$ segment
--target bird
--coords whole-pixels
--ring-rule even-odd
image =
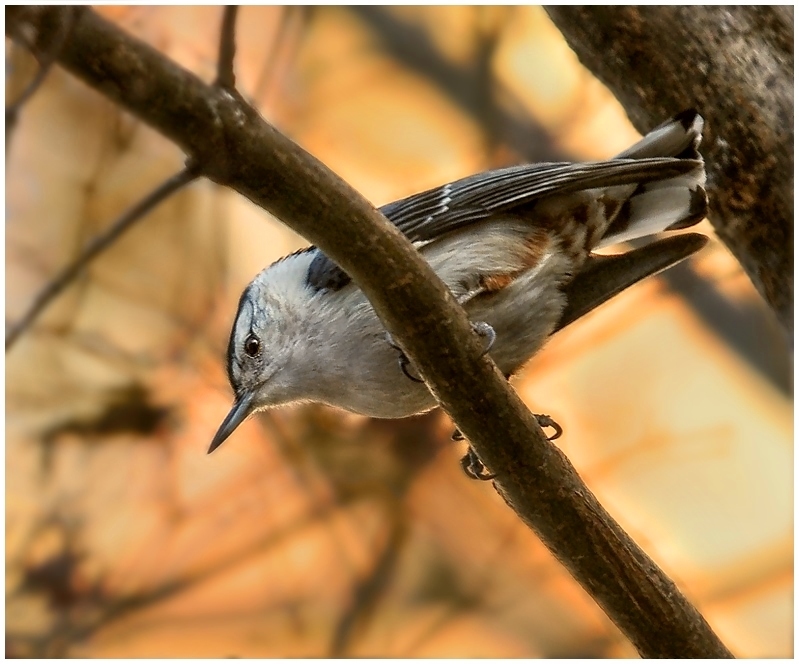
[[[673,235],[616,255],[595,254],[595,250],[659,233],[688,228],[705,218],[708,208],[704,162],[698,150],[705,120],[692,108],[668,119],[614,159],[592,162],[553,162],[525,164],[479,173],[405,198],[378,208],[411,241],[465,310],[494,362],[507,378],[514,374],[559,330],[634,283],[679,262],[702,247],[707,238],[697,234]],[[432,410],[438,404],[426,385],[415,376],[408,358],[388,334],[367,299],[348,274],[313,245],[278,260],[259,273],[241,294],[227,349],[227,371],[235,402],[212,440],[208,453],[217,449],[252,412],[298,402],[318,402],[374,418],[403,418]],[[471,451],[463,466],[481,475],[480,463]]]

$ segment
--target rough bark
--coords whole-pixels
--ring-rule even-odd
[[[709,218],[719,236],[737,258],[755,286],[774,311],[789,336],[793,334],[793,7],[710,7],[599,7],[552,6],[546,9],[584,65],[609,87],[626,109],[635,127],[642,133],[682,108],[696,107],[707,120],[702,152],[707,162],[710,203]]]
[[[624,632],[644,657],[730,657],[729,652],[694,607],[682,596],[674,584],[604,510],[560,450],[546,440],[535,419],[482,350],[482,341],[472,332],[465,313],[412,245],[367,201],[323,165],[264,121],[238,94],[206,83],[87,9],[59,56],[59,64],[180,145],[202,175],[237,191],[270,212],[315,243],[345,269],[364,291],[388,329],[400,342],[441,403],[487,465],[497,474],[498,490]],[[26,34],[35,47],[45,44],[57,32],[64,8],[7,8],[6,34]]]

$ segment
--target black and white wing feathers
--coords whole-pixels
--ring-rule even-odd
[[[688,159],[655,158],[651,159],[620,159],[600,162],[578,163],[541,163],[515,166],[474,175],[409,197],[384,206],[379,210],[412,241],[423,243],[435,240],[445,234],[483,220],[500,213],[513,213],[546,196],[564,195],[583,190],[633,184],[642,184],[655,180],[664,180],[688,173],[701,166],[701,162]]]
[[[698,151],[704,124],[703,118],[693,108],[679,113],[650,132],[637,143],[610,161],[587,163],[542,163],[516,166],[473,175],[383,206],[380,211],[419,247],[446,234],[501,214],[517,214],[535,224],[536,218],[531,207],[541,198],[569,194],[583,190],[637,184],[624,208],[604,238],[607,242],[624,240],[662,230],[680,228],[696,223],[706,212],[707,200],[703,187],[705,178],[703,161]],[[315,254],[308,273],[308,285],[317,289],[339,289],[349,283],[349,277],[319,250],[314,248]]]
[[[515,166],[477,174],[382,206],[379,210],[413,242],[422,245],[433,241],[446,234],[498,215],[521,212],[543,197],[568,194],[583,190],[644,183],[677,177],[702,167],[702,162],[691,159],[653,158],[649,159],[622,159],[600,162],[578,163],[543,163]],[[347,274],[317,248],[308,273],[308,284],[315,289],[339,289],[350,283]],[[529,223],[535,224],[534,214]]]

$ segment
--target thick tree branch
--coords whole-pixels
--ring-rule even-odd
[[[644,132],[679,109],[696,106],[708,121],[702,151],[707,163],[711,221],[718,234],[739,261],[762,296],[769,303],[790,336],[793,330],[793,139],[794,90],[793,85],[793,9],[789,7],[696,7],[594,7],[552,6],[546,9],[584,65],[607,85],[624,106],[637,130]]]
[[[128,210],[105,231],[92,240],[76,259],[55,275],[35,297],[27,312],[6,332],[5,347],[7,353],[21,335],[27,331],[55,298],[69,286],[75,278],[137,222],[162,202],[198,177],[191,165],[165,181]],[[235,24],[238,6],[225,6],[220,34],[220,44],[215,85],[228,90],[235,90],[234,60],[235,56]],[[22,105],[40,85],[56,58],[57,53],[63,46],[79,13],[84,8],[74,8],[73,12],[59,29],[59,34],[53,41],[47,54],[41,60],[39,73],[16,102],[6,110],[6,128],[7,136],[13,125],[9,126],[9,116],[14,121]]]
[[[64,67],[179,144],[207,177],[240,193],[278,217],[313,242],[340,264],[364,291],[389,331],[400,341],[438,399],[496,476],[502,495],[621,628],[643,656],[722,657],[731,655],[679,590],[611,518],[580,479],[562,452],[546,440],[536,421],[487,356],[482,358],[482,341],[472,332],[466,315],[437,276],[404,236],[361,196],[314,158],[269,125],[237,95],[207,84],[88,10],[81,18],[58,60]],[[63,8],[7,8],[6,31],[24,21],[39,43],[47,43],[62,19]]]

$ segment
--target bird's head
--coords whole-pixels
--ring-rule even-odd
[[[223,443],[253,411],[295,400],[289,397],[292,360],[297,343],[298,322],[296,313],[303,311],[300,301],[303,296],[304,285],[299,278],[281,273],[276,264],[260,273],[242,293],[227,350],[227,373],[234,395],[234,404],[213,439],[208,451],[212,452]]]

